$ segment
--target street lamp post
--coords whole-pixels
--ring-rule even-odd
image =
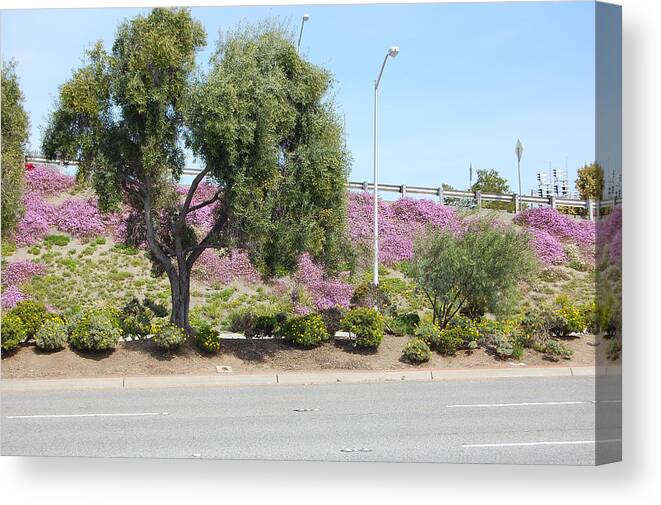
[[[518,138],[515,148],[515,153],[517,157],[518,165],[518,210],[521,211],[521,190],[522,192],[521,185],[521,175],[520,164],[523,152],[523,147],[521,142]]]
[[[297,52],[300,52],[300,45],[302,37],[304,26],[305,23],[310,19],[310,15],[306,13],[307,14],[304,14],[302,18],[298,41],[297,44]]]
[[[374,149],[374,181],[373,188],[374,210],[374,251],[373,274],[373,283],[376,288],[378,285],[378,268],[379,264],[378,255],[378,88],[388,57],[395,58],[399,52],[399,47],[393,45],[385,56],[377,78],[374,84],[374,139],[373,143]]]

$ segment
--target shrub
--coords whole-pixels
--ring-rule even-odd
[[[350,302],[350,307],[357,307],[372,308],[376,307],[382,312],[387,312],[392,305],[391,295],[385,290],[381,284],[375,287],[372,281],[364,281],[356,286],[351,297]]]
[[[43,241],[47,244],[59,246],[66,246],[70,241],[70,237],[66,235],[61,235],[54,234],[45,236]]]
[[[2,322],[0,336],[2,351],[10,351],[16,348],[26,339],[27,335],[25,327],[21,319],[17,316],[10,313],[2,317]]]
[[[478,341],[480,337],[479,329],[477,323],[472,319],[462,315],[460,316],[455,316],[446,329],[450,329],[451,328],[456,329],[456,334],[460,336],[462,341],[460,345],[461,347],[465,347],[469,349],[474,349],[478,347]]]
[[[138,299],[133,297],[122,310],[119,318],[120,326],[124,334],[136,336],[143,336],[148,334],[151,329],[151,320],[150,313],[146,307],[140,303]]]
[[[612,360],[617,360],[622,352],[622,342],[618,339],[613,339],[609,344],[607,351],[607,357]]]
[[[341,326],[341,321],[344,316],[345,311],[339,307],[336,306],[322,311],[321,312],[322,317],[326,326],[328,332],[331,337],[334,337],[336,333],[340,330]]]
[[[417,326],[420,322],[420,318],[417,313],[411,312],[412,313],[401,314],[386,320],[386,327],[388,331],[397,336],[409,335],[413,335]]]
[[[414,338],[405,345],[403,352],[404,359],[412,363],[417,364],[428,362],[431,358],[432,354],[430,349],[426,342],[421,338]]]
[[[436,349],[440,335],[440,329],[437,325],[430,322],[425,322],[418,324],[415,330],[415,335],[420,338],[432,349]]]
[[[37,332],[35,336],[35,342],[37,347],[43,350],[50,351],[55,351],[63,349],[65,347],[68,340],[68,329],[64,320],[59,317],[53,317],[45,322]]]
[[[359,307],[350,310],[340,323],[342,329],[356,335],[355,342],[355,346],[363,348],[376,348],[381,342],[383,338],[384,328],[384,321],[382,315],[376,310],[371,308]]]
[[[75,348],[82,351],[101,351],[115,349],[121,335],[121,331],[118,318],[116,311],[111,309],[93,308],[81,312],[74,317],[69,326],[70,344]]]
[[[203,322],[194,328],[196,334],[195,341],[198,348],[207,353],[217,353],[220,349],[220,336],[218,331],[212,328],[210,324],[206,322]]]
[[[179,347],[186,339],[186,334],[184,330],[171,322],[153,321],[151,332],[153,335],[152,341],[160,348],[168,352]]]
[[[249,308],[242,307],[230,311],[227,317],[227,323],[231,332],[241,333],[248,335],[253,335],[255,330],[255,315]]]
[[[463,337],[464,331],[460,326],[450,326],[441,330],[435,346],[436,351],[445,355],[454,355],[460,346],[462,345],[464,341]]]
[[[584,313],[576,306],[571,303],[565,298],[559,299],[560,307],[554,311],[552,319],[549,328],[551,335],[560,337],[569,335],[573,333],[582,333],[585,331],[587,324],[584,318]]]
[[[33,338],[38,330],[49,317],[49,314],[44,304],[30,300],[25,300],[17,303],[10,313],[18,317],[22,322],[28,338]]]
[[[317,314],[307,314],[309,315],[291,318],[283,327],[282,332],[286,340],[303,347],[310,347],[318,345],[330,338],[321,316]]]
[[[547,338],[537,341],[534,345],[534,349],[545,354],[546,358],[552,361],[557,361],[561,358],[566,359],[570,359],[573,355],[574,351],[564,344],[563,343],[551,338]]]
[[[278,323],[275,315],[253,315],[252,323],[246,333],[246,337],[251,338],[257,336],[271,336],[275,334],[278,326]]]
[[[513,228],[507,228],[487,220],[479,220],[471,223],[466,231],[459,235],[448,232],[431,232],[417,241],[411,271],[419,289],[425,294],[433,312],[433,321],[444,329],[464,306],[497,313],[506,309],[517,293],[519,282],[527,279],[534,270],[536,262],[529,246],[527,235]]]

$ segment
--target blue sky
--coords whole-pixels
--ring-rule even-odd
[[[536,171],[548,169],[549,162],[561,169],[568,163],[572,182],[577,167],[594,159],[594,52],[594,2],[546,3],[338,5],[192,8],[193,15],[205,25],[209,44],[197,59],[204,66],[221,30],[229,30],[240,22],[255,22],[272,16],[289,20],[296,34],[303,12],[312,15],[304,30],[301,51],[306,58],[333,71],[336,79],[335,101],[346,118],[347,142],[353,157],[351,179],[360,181],[372,179],[373,82],[388,47],[400,45],[400,56],[388,62],[380,87],[379,115],[380,179],[383,183],[436,186],[446,182],[460,188],[468,187],[468,167],[497,169],[517,189],[514,144],[520,136],[524,146],[522,165],[523,189],[528,193],[536,184]],[[41,130],[59,87],[80,64],[85,49],[100,38],[110,48],[118,22],[146,9],[65,9],[59,10],[2,11],[0,23],[3,60],[15,58],[31,121],[31,147],[39,150]]]

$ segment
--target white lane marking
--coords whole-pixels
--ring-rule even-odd
[[[492,404],[455,404],[445,406],[448,408],[481,408],[504,407],[531,406],[546,406],[569,405],[591,404],[600,403],[621,403],[621,400],[609,400],[597,401],[591,400],[589,401],[561,401],[539,402],[502,403]]]
[[[606,440],[600,440],[596,441],[594,440],[572,441],[552,441],[530,442],[508,443],[499,443],[477,444],[462,444],[462,448],[480,448],[503,447],[537,446],[552,445],[574,445],[602,443],[621,443],[622,439],[610,439]]]
[[[23,415],[7,416],[7,419],[16,419],[49,418],[70,418],[93,417],[119,417],[126,416],[124,417],[145,416],[153,416],[168,415],[168,412],[142,412],[140,413],[101,413],[79,414],[51,414],[29,415]]]

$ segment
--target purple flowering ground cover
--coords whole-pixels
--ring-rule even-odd
[[[19,223],[13,238],[19,248],[40,243],[47,234],[58,231],[86,241],[99,235],[121,240],[125,235],[126,209],[114,214],[100,213],[95,197],[74,194],[75,180],[53,168],[37,166],[26,174],[25,214]],[[471,223],[457,209],[426,199],[403,198],[395,201],[379,201],[379,258],[382,265],[392,266],[412,258],[415,240],[429,227],[460,235]],[[595,236],[595,223],[569,217],[549,208],[528,209],[514,217],[513,223],[494,221],[495,226],[517,226],[529,233],[531,247],[543,266],[564,265],[568,262],[567,246],[577,246],[589,261],[594,254]],[[354,288],[346,273],[330,277],[307,253],[299,258],[296,271],[286,279],[276,279],[269,284],[276,292],[290,294],[296,311],[325,310],[334,306],[347,307]],[[229,284],[235,281],[251,284],[260,283],[262,279],[245,251],[237,250],[221,252],[209,249],[201,255],[194,269],[195,279],[210,283]],[[359,257],[370,260],[373,244],[373,200],[371,194],[364,192],[349,192],[347,214],[350,239]],[[42,265],[27,261],[8,263],[3,267],[2,307],[14,304],[24,295],[19,286],[45,271]],[[609,253],[612,260],[618,259],[621,249],[621,212],[617,210],[600,224],[599,233],[610,244]],[[189,224],[204,232],[210,230],[218,208],[213,204],[188,215]],[[193,199],[193,205],[209,200],[217,191],[217,187],[204,183],[199,186]],[[302,288],[311,300],[306,304],[300,303],[296,294]],[[174,188],[182,196],[189,190],[184,185]]]

